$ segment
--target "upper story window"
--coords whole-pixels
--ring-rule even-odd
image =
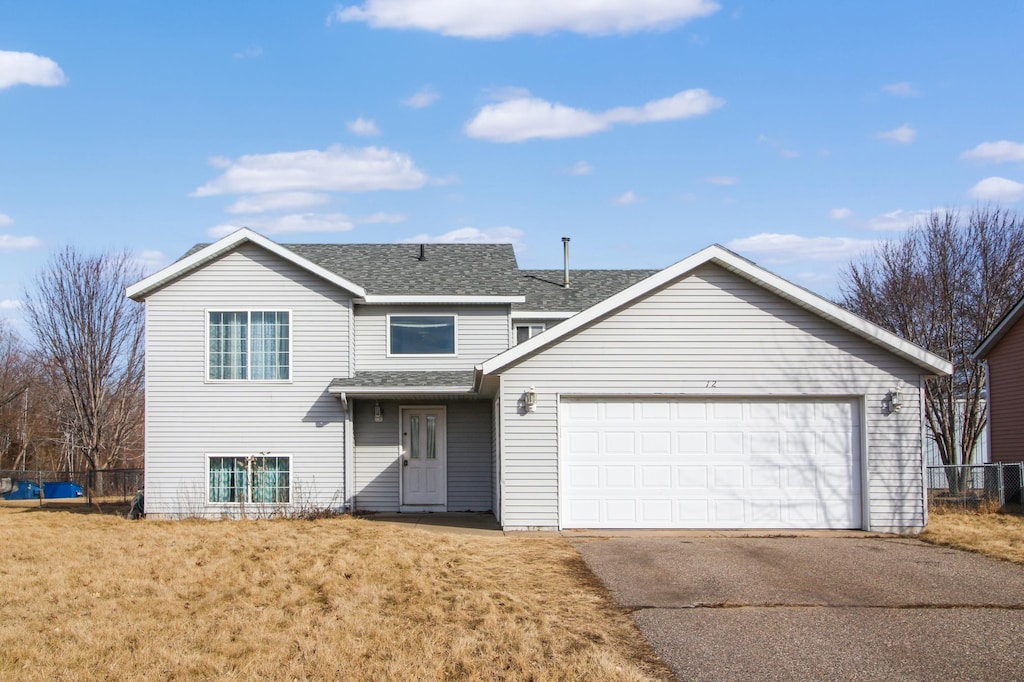
[[[290,380],[290,313],[286,311],[209,311],[208,316],[208,379],[216,381],[227,380],[285,381]]]
[[[388,315],[388,355],[456,355],[456,317],[452,315]]]
[[[515,325],[516,344],[521,343],[545,331],[546,327],[544,323],[536,323],[532,324]]]

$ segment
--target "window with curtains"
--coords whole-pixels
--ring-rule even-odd
[[[208,456],[208,502],[215,503],[286,504],[290,502],[290,456],[253,455],[251,456]]]
[[[456,319],[454,315],[388,315],[388,355],[456,355]]]
[[[285,381],[290,379],[290,313],[286,311],[209,311],[208,316],[208,380],[221,380]]]

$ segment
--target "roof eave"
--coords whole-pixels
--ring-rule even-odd
[[[1020,301],[1003,316],[992,331],[987,335],[972,353],[973,360],[984,360],[999,342],[1014,326],[1024,315],[1024,296]]]

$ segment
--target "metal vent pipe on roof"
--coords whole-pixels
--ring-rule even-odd
[[[564,282],[563,284],[564,288],[570,288],[569,258],[569,247],[570,237],[562,237],[564,252]]]
[[[420,244],[418,260],[421,261],[425,261],[426,259],[425,250],[425,246],[424,244]]]

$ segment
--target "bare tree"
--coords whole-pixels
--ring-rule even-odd
[[[868,256],[849,265],[841,274],[841,303],[852,311],[953,362],[954,370],[952,376],[929,379],[926,388],[925,418],[944,465],[970,465],[979,438],[985,429],[988,413],[984,395],[985,381],[983,365],[971,358],[971,353],[1005,311],[1024,294],[1024,218],[1008,210],[980,206],[964,217],[953,211],[933,211],[925,222],[896,240],[883,242]],[[966,470],[947,469],[951,490],[962,492]]]
[[[19,397],[24,391],[30,380],[29,368],[26,351],[19,336],[0,318],[0,408],[4,407]]]
[[[55,399],[65,401],[65,414],[61,430],[70,453],[91,469],[106,468],[116,461],[138,436],[142,419],[143,365],[143,307],[125,298],[125,286],[141,278],[141,272],[130,253],[124,252],[86,256],[69,246],[53,256],[25,296],[26,318],[37,340],[39,353],[47,360],[61,389]]]

